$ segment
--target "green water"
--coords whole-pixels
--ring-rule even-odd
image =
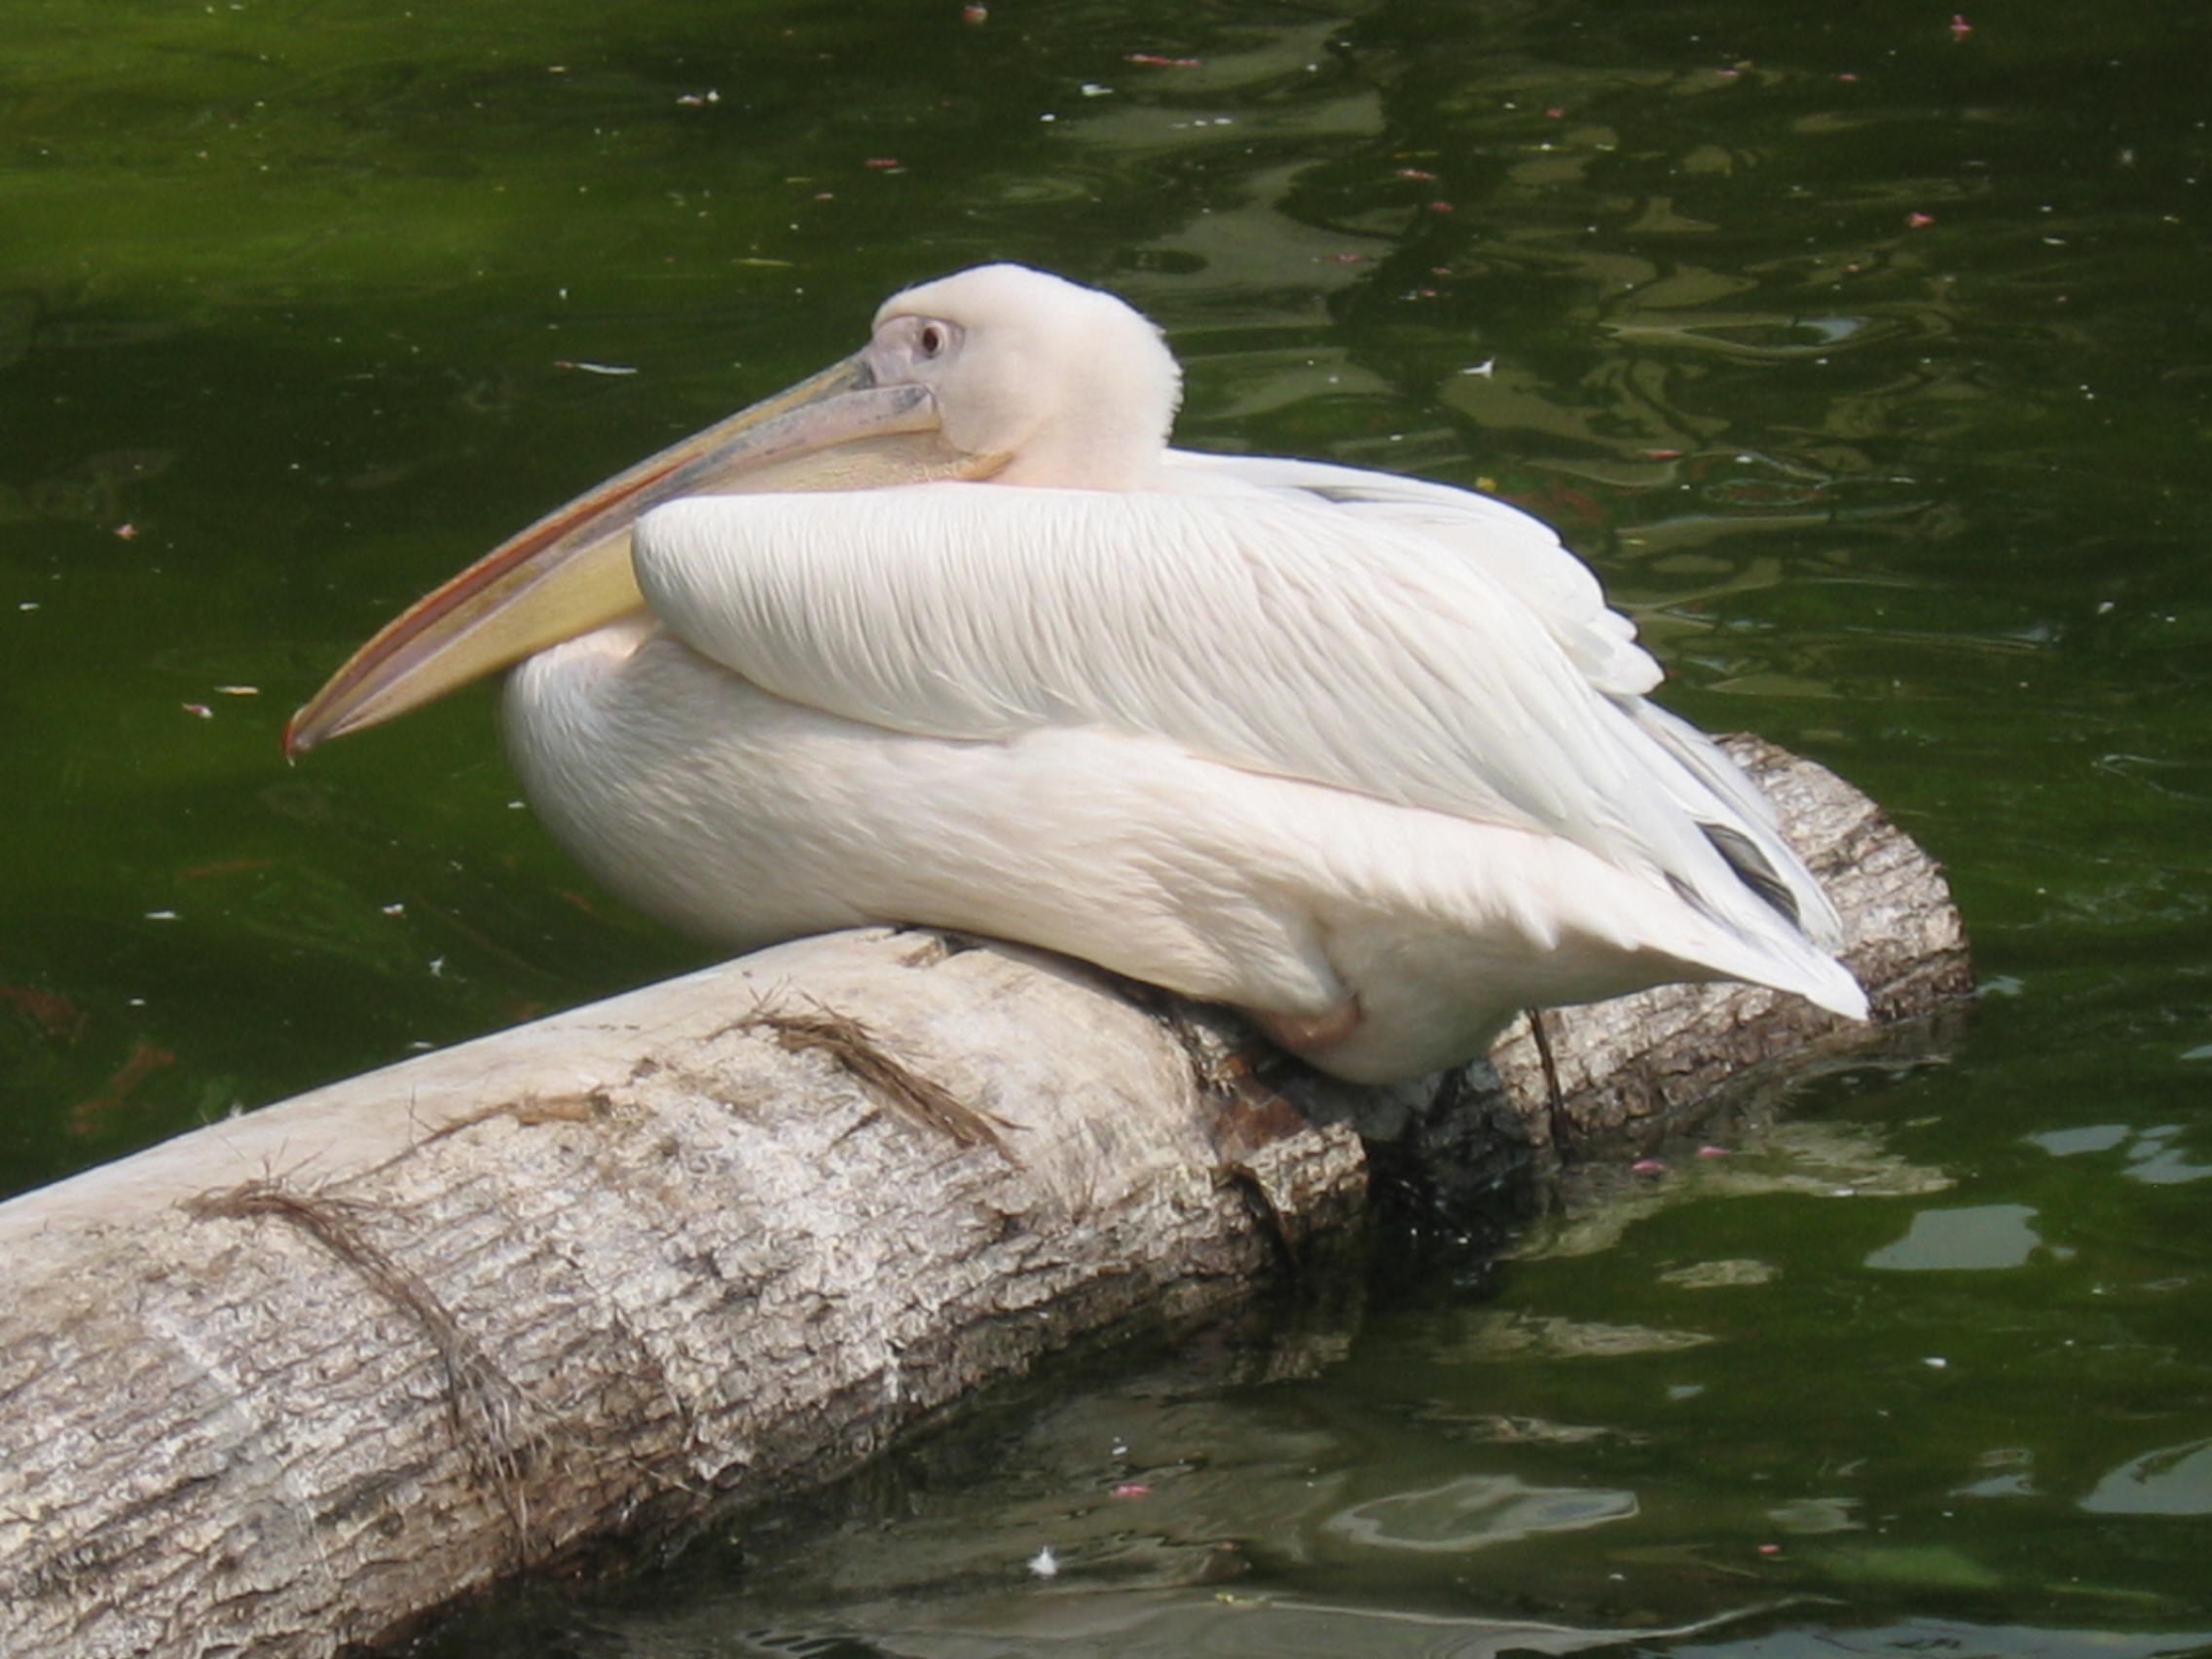
[[[517,809],[481,690],[286,768],[276,753],[282,717],[396,607],[575,488],[848,348],[890,288],[991,256],[1111,283],[1162,320],[1191,372],[1184,439],[1488,481],[1560,524],[1669,660],[1675,705],[1708,725],[1754,727],[1851,775],[1948,864],[1990,992],[1937,1061],[1864,1068],[1805,1088],[1788,1118],[1533,1234],[1498,1275],[1400,1285],[1358,1315],[1246,1333],[1272,1370],[1188,1355],[1014,1397],[969,1435],[634,1589],[527,1600],[466,1640],[527,1651],[1465,1654],[1537,1643],[1514,1619],[1594,1628],[1747,1617],[1647,1645],[1748,1656],[1844,1650],[2138,1655],[2212,1644],[2212,981],[2204,804],[2212,791],[2208,54],[2212,14],[2150,1],[1934,5],[1261,3],[925,5],[135,3],[18,6],[0,83],[0,686],[14,792],[0,836],[0,1184],[18,1190],[236,1109],[682,968],[696,954],[590,889]]]

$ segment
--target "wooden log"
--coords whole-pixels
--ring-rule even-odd
[[[1077,1335],[1129,1319],[1196,1316],[1354,1230],[1367,1173],[1350,1117],[1442,1158],[1454,1132],[1530,1145],[1552,1120],[1527,1059],[1507,1045],[1501,1093],[1454,1078],[1388,1091],[1330,1090],[1314,1122],[1245,1090],[1209,1088],[1190,1021],[1163,1022],[1090,970],[1019,950],[878,930],[794,943],[298,1097],[1,1205],[0,1239],[14,1288],[0,1322],[0,1653],[82,1659],[128,1655],[325,1655],[380,1638],[509,1571],[646,1520],[776,1493],[845,1470],[905,1426]],[[1574,1136],[1619,1122],[1657,1123],[1732,1067],[1835,1038],[1833,1022],[1765,994],[1731,990],[1548,1019]],[[1854,793],[1813,767],[1791,800],[1858,930],[1853,958],[1885,1012],[1929,1007],[1963,984],[1964,949],[1935,868]]]

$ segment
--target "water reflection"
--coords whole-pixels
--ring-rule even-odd
[[[1524,1313],[1512,1315],[1477,1315],[1462,1332],[1450,1335],[1440,1350],[1454,1364],[1477,1364],[1529,1359],[1601,1359],[1673,1352],[1703,1346],[1714,1340],[1710,1334],[1693,1330],[1622,1323],[1576,1320],[1544,1314]]]
[[[1770,1507],[1767,1517],[1783,1531],[1794,1535],[1816,1535],[1862,1530],[1867,1524],[1861,1516],[1862,1500],[1851,1497],[1823,1496],[1799,1498]]]
[[[43,518],[100,527],[128,540],[141,533],[126,519],[126,489],[158,477],[168,470],[178,459],[174,451],[152,449],[107,452],[84,457],[42,478],[21,482],[0,479],[0,522]]]
[[[1911,321],[1860,315],[1782,314],[1707,306],[1693,312],[1676,313],[1664,304],[1653,306],[1648,292],[1631,313],[1605,325],[1624,344],[1641,348],[1677,346],[1755,359],[1829,358],[1839,351],[1875,346],[1914,325]],[[1678,275],[1665,284],[1671,301],[1676,287],[1696,287]],[[1747,280],[1728,284],[1709,283],[1725,293],[1754,286]],[[1925,313],[1918,321],[1925,333],[1938,332]]]
[[[1703,1261],[1665,1271],[1658,1275],[1658,1282],[1679,1288],[1698,1290],[1760,1285],[1769,1282],[1779,1274],[1780,1269],[1772,1263],[1753,1259],[1738,1258],[1729,1260]]]
[[[2212,1163],[2195,1161],[2180,1143],[2202,1132],[2195,1124],[2164,1124],[2139,1128],[2121,1124],[2104,1124],[2035,1133],[2024,1138],[2056,1158],[2119,1151],[2125,1159],[2124,1174],[2130,1179],[2154,1186],[2184,1184],[2212,1175]],[[2183,1058],[2198,1057],[2193,1052]]]
[[[2093,1513],[2170,1516],[2212,1514],[2212,1439],[2202,1439],[2144,1454],[2112,1470],[2081,1501],[2081,1507]]]
[[[1035,1653],[1073,1659],[1498,1659],[1515,1654],[1562,1655],[1701,1636],[1739,1621],[1727,1618],[1674,1628],[1577,1628],[1556,1623],[1443,1614],[1384,1606],[1339,1604],[1270,1595],[1152,1594],[975,1597],[952,1608],[915,1608],[878,1623],[780,1624],[734,1629],[729,1609],[714,1608],[680,1617],[642,1621],[618,1635],[600,1630],[569,1636],[563,1650],[583,1655],[712,1655],[719,1659],[790,1659],[797,1653],[831,1659],[1013,1659]]]
[[[2008,1659],[2160,1659],[2196,1650],[2212,1642],[2212,1630],[2192,1629],[2157,1635],[2122,1629],[2054,1629],[2021,1625],[1928,1618],[1838,1628],[1815,1624],[1783,1624],[1743,1641],[1714,1643],[1691,1641],[1673,1646],[1672,1652],[1700,1659],[1834,1659],[1835,1655],[1896,1656],[1899,1659],[1928,1654],[2001,1655]]]
[[[2195,1181],[2212,1174],[2212,1162],[2198,1161],[2187,1156],[2177,1142],[2199,1131],[2192,1125],[2169,1124],[2147,1128],[2137,1135],[2127,1150],[2128,1163],[2126,1173],[2130,1179],[2153,1185],[2169,1185]]]
[[[1695,1155],[1659,1161],[1664,1167],[1641,1174],[1617,1168],[1588,1172],[1581,1196],[1589,1200],[1530,1230],[1516,1246],[1515,1255],[1525,1261],[1595,1256],[1617,1248],[1635,1231],[1683,1203],[1787,1196],[1832,1201],[1924,1197],[1948,1190],[1954,1178],[1938,1166],[1913,1159],[1868,1125],[1834,1121],[1772,1122],[1754,1109],[1752,1126],[1743,1132],[1747,1144],[1718,1157]],[[1709,1132],[1728,1138],[1716,1124]],[[1779,1270],[1767,1262],[1769,1277]]]
[[[1431,1553],[1456,1553],[1549,1532],[1577,1531],[1637,1515],[1637,1496],[1631,1492],[1582,1488],[1533,1487],[1511,1475],[1465,1477],[1443,1486],[1369,1499],[1339,1512],[1323,1523],[1326,1530],[1363,1546]]]
[[[1966,1208],[1923,1210],[1914,1215],[1905,1236],[1870,1254],[1865,1260],[1869,1268],[1894,1271],[1992,1271],[2023,1266],[2045,1247],[2034,1226],[2035,1209],[2021,1204],[1995,1204]]]

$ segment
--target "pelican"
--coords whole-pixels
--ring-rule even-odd
[[[1746,980],[1863,1018],[1864,994],[1836,959],[1841,924],[1754,785],[1705,736],[1645,699],[1662,675],[1587,570],[1543,524],[1497,500],[1452,487],[1319,462],[1190,453],[1168,447],[1181,372],[1157,328],[1116,296],[1005,263],[912,287],[885,302],[856,355],[658,454],[546,516],[403,613],[360,649],[286,727],[288,754],[398,714],[481,675],[508,667],[501,723],[526,795],[568,852],[636,907],[736,949],[864,924],[929,925],[1027,942],[1244,1014],[1316,1068],[1362,1083],[1419,1076],[1480,1053],[1520,1008],[1591,1002],[1668,981]]]

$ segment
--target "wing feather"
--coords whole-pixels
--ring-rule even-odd
[[[1292,458],[1233,456],[1170,450],[1165,474],[1170,487],[1214,492],[1247,490],[1309,502],[1325,502],[1353,523],[1387,525],[1438,541],[1481,568],[1526,605],[1595,688],[1617,695],[1641,695],[1655,688],[1664,677],[1657,663],[1637,643],[1634,622],[1608,607],[1597,578],[1547,525],[1509,503],[1479,493],[1423,480]]]

